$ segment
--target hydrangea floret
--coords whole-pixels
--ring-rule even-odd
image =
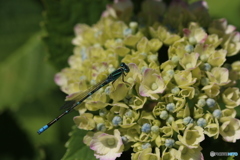
[[[60,86],[61,90],[69,95],[65,100],[72,100],[76,94],[85,90],[103,80],[123,62],[129,66],[130,72],[124,77],[124,81],[120,78],[113,83],[102,88],[77,107],[80,115],[73,118],[79,129],[90,131],[84,138],[84,143],[93,151],[97,159],[104,160],[113,160],[121,156],[122,152],[133,149],[132,160],[143,159],[147,160],[154,159],[182,159],[187,160],[204,158],[200,144],[207,136],[214,139],[221,138],[226,141],[234,143],[240,139],[240,120],[236,118],[236,109],[240,104],[240,92],[236,85],[240,79],[240,60],[230,64],[225,63],[228,57],[238,55],[240,48],[240,33],[236,31],[234,26],[228,24],[226,19],[212,19],[208,13],[208,7],[206,1],[200,1],[189,4],[182,0],[174,0],[168,5],[160,0],[145,0],[141,5],[141,10],[137,15],[133,11],[134,4],[129,0],[115,0],[113,5],[108,5],[101,18],[95,25],[78,24],[74,29],[76,35],[72,42],[75,46],[74,53],[68,60],[70,67],[64,69],[55,75],[55,82]]]

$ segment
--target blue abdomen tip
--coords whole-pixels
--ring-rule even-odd
[[[39,129],[37,133],[40,134],[45,131],[48,127],[48,125],[47,125],[43,126],[43,127]]]

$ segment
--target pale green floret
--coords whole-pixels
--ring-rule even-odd
[[[192,118],[188,116],[187,118],[186,116],[183,120],[183,122],[186,126],[187,125],[191,123],[193,123],[193,119]]]
[[[130,22],[129,26],[131,27],[129,28],[136,29],[138,27],[138,23],[136,22]]]
[[[197,104],[199,107],[203,107],[207,104],[206,103],[205,99],[199,99],[197,103]]]
[[[156,55],[150,55],[148,56],[149,60],[154,61],[154,62],[157,61],[158,56]]]
[[[101,47],[101,44],[99,43],[97,43],[93,45],[94,47],[99,48]]]
[[[168,148],[170,148],[174,146],[175,142],[173,139],[166,139],[165,142],[165,146]]]
[[[175,72],[173,70],[169,70],[166,72],[168,74],[166,75],[173,76]]]
[[[135,105],[139,106],[140,105],[142,104],[142,101],[138,100],[136,102],[135,100]]]
[[[180,91],[179,87],[175,86],[177,87],[175,87],[171,89],[171,93],[175,95],[179,93]]]
[[[157,126],[153,126],[152,125],[151,130],[153,133],[158,133],[159,131],[159,127]]]
[[[208,56],[204,54],[200,56],[200,59],[203,61],[201,62],[206,62],[208,60]]]
[[[195,37],[190,37],[189,40],[190,43],[194,45],[195,44],[197,43],[197,39],[196,41]]]
[[[222,114],[221,110],[217,109],[213,111],[213,115],[214,117],[219,118],[223,115]]]
[[[144,123],[141,129],[142,132],[149,133],[151,130],[151,125],[148,123]]]
[[[212,67],[209,63],[205,63],[201,66],[202,70],[206,71],[210,71]]]
[[[187,63],[186,65],[186,69],[188,69],[192,68],[192,64],[191,63]]]
[[[106,131],[106,127],[105,124],[101,123],[97,124],[97,130],[100,131],[104,131],[102,132]]]
[[[119,38],[115,40],[115,42],[120,43],[123,41],[121,38]]]
[[[133,113],[133,111],[132,110],[128,110],[125,114],[125,116],[130,118],[134,116]]]
[[[172,62],[176,64],[177,63],[179,62],[180,58],[177,56],[173,56],[171,60],[172,60]]]
[[[112,120],[112,124],[115,126],[119,126],[122,122],[122,118],[119,116],[115,116]]]
[[[112,66],[108,68],[108,72],[111,73],[115,71],[117,69]]]
[[[208,85],[209,83],[209,79],[205,77],[204,76],[201,80],[201,85],[204,86]]]
[[[216,101],[214,99],[210,98],[209,97],[206,101],[207,106],[210,108],[214,107],[216,103]]]
[[[186,45],[185,47],[185,51],[189,53],[192,52],[193,52],[194,48],[193,45]]]
[[[172,76],[165,76],[164,75],[163,80],[167,82],[170,81],[170,80]]]
[[[64,92],[68,94],[67,101],[84,101],[85,105],[77,108],[81,115],[73,119],[78,127],[89,131],[82,141],[93,150],[97,159],[116,159],[121,156],[122,152],[128,150],[133,151],[131,158],[135,160],[198,159],[202,158],[202,149],[200,145],[206,135],[215,139],[220,137],[229,142],[235,142],[239,140],[240,122],[236,117],[237,113],[236,109],[240,104],[239,100],[240,94],[236,85],[240,75],[240,62],[227,66],[226,57],[234,55],[240,50],[240,34],[236,31],[234,26],[228,24],[226,20],[220,19],[215,23],[207,13],[206,1],[194,3],[188,6],[184,0],[184,5],[166,5],[160,0],[146,0],[142,6],[143,10],[137,16],[132,13],[134,3],[128,0],[124,0],[108,6],[101,19],[96,25],[90,26],[83,24],[78,25],[75,29],[76,36],[72,42],[75,46],[74,53],[69,60],[70,67],[62,70],[57,76],[55,80]],[[82,97],[77,92],[79,88],[93,90]],[[95,86],[101,80],[106,83]],[[132,16],[137,22],[130,22]],[[173,18],[181,13],[181,18]],[[168,59],[164,60],[166,55]]]
[[[158,85],[156,83],[152,83],[151,88],[153,91],[158,89]]]
[[[175,119],[173,116],[169,116],[167,120],[166,121],[171,124]]]
[[[147,53],[143,52],[142,52],[139,54],[145,57],[147,57]]]
[[[109,139],[105,139],[107,140],[105,141],[108,146],[110,147],[111,146],[115,146],[116,144],[116,139],[114,138],[107,138]]]
[[[160,118],[164,120],[166,120],[168,117],[169,116],[167,111],[162,111],[160,114]]]
[[[97,33],[96,31],[94,35],[95,37],[96,38],[97,38],[103,34],[103,32],[101,31],[97,31]]]
[[[148,67],[144,66],[141,68],[141,72],[144,73],[147,68]]]
[[[151,147],[151,144],[149,143],[145,143],[143,144],[142,145],[142,149],[146,149]]]
[[[99,115],[101,116],[105,116],[108,112],[105,108],[99,110]]]
[[[92,86],[97,84],[96,80],[92,79],[90,82],[90,86],[91,84]]]
[[[201,127],[205,127],[207,123],[206,119],[202,118],[199,118],[197,121],[197,125]]]
[[[169,112],[173,112],[174,111],[176,107],[174,103],[171,103],[167,104],[166,108]]]

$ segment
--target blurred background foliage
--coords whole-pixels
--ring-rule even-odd
[[[66,152],[65,143],[70,139],[68,135],[74,125],[72,119],[74,115],[78,115],[78,112],[73,112],[61,120],[40,136],[36,132],[39,128],[47,123],[62,112],[58,109],[64,102],[65,94],[63,94],[53,81],[55,73],[59,72],[62,68],[67,67],[67,59],[72,53],[73,48],[71,41],[74,36],[73,29],[75,24],[80,23],[85,23],[91,25],[97,22],[107,3],[112,2],[109,0],[94,0],[90,1],[86,0],[14,0],[8,1],[0,0],[0,101],[0,160],[60,160],[64,155],[64,159],[71,160],[84,155],[85,150],[81,149],[83,153],[78,153],[78,148]],[[226,18],[230,24],[234,25],[240,30],[240,0],[207,0],[211,16],[215,18]],[[85,134],[74,127],[72,134]],[[67,145],[71,145],[80,141],[72,138]],[[135,13],[141,7],[136,4]],[[140,3],[140,0],[133,0],[135,4]],[[93,157],[83,157],[80,159],[90,159]]]

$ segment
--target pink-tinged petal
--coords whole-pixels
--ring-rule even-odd
[[[201,154],[199,160],[204,160],[204,157],[202,153]]]
[[[208,36],[204,29],[200,27],[197,23],[192,22],[188,25],[190,26],[186,29],[183,29],[184,36],[187,37],[188,41],[192,44],[203,43],[205,42]]]
[[[141,79],[142,79],[142,75],[140,73],[138,66],[134,63],[129,63],[128,65],[130,69],[130,70],[129,74],[128,72],[125,78],[124,79],[125,81],[133,85],[132,86],[133,88],[134,84],[139,83],[140,83]]]
[[[156,94],[161,93],[163,93],[166,88],[166,86],[163,79],[157,71],[153,69],[148,68],[144,71],[143,75],[143,79],[139,87],[139,94],[143,96],[152,98],[153,99],[158,99],[159,95]]]
[[[199,66],[200,63],[198,63],[199,54],[197,53],[193,53],[189,54],[188,53],[184,54],[184,55],[182,59],[181,58],[179,62],[182,67],[187,70],[187,69],[192,70],[196,68],[198,66]]]
[[[91,143],[89,147],[91,148],[89,149],[96,150],[97,149],[96,145],[93,143]]]
[[[65,101],[69,101],[74,99],[79,96],[79,94],[82,92],[77,92],[70,94],[67,96],[66,95]]]
[[[208,35],[205,35],[202,39],[201,41],[200,39],[200,43],[204,43],[208,37]]]
[[[224,117],[220,119],[220,120],[222,124],[220,128],[220,133],[225,141],[235,143],[237,139],[238,141],[240,138],[240,120],[236,119],[237,118],[228,117]]]
[[[113,8],[113,6],[108,4],[106,7],[106,8],[105,12],[104,10],[101,16],[103,17],[107,17],[111,15],[111,16],[116,17],[116,14]]]
[[[188,29],[186,28],[184,29],[183,30],[184,36],[188,37],[191,33],[192,32]]]
[[[103,137],[109,134],[103,133],[100,135],[99,136],[99,137]]]
[[[178,151],[176,152],[172,152],[176,154],[173,155],[178,159],[194,160],[203,160],[204,158],[201,152],[202,149],[201,146],[199,146],[196,148],[188,148],[187,146],[181,145],[178,149]]]
[[[122,153],[111,153],[107,154],[103,156],[96,154],[94,154],[96,158],[99,158],[101,160],[114,160],[118,157],[120,157]]]
[[[54,80],[57,85],[62,86],[67,84],[67,80],[65,76],[64,77],[61,73],[57,73],[54,78]]]
[[[108,17],[108,16],[120,19],[124,21],[129,21],[130,18],[132,13],[133,7],[133,2],[132,4],[131,0],[115,0],[113,4],[111,5],[107,5],[106,9],[107,10],[102,13],[102,17]]]
[[[147,87],[143,85],[140,85],[139,90],[139,94],[144,97],[148,95],[149,94],[147,94],[149,89],[147,89]]]
[[[116,128],[114,131],[114,135],[110,135],[102,132],[96,132],[93,136],[89,146],[90,146],[90,149],[94,150],[95,156],[101,160],[114,160],[118,157],[120,157],[122,153],[124,148],[123,143],[121,138],[120,133]]]
[[[240,32],[234,32],[232,35],[232,41],[235,42],[239,42],[240,40]]]
[[[230,25],[228,25],[226,31],[227,34],[234,32],[236,30],[236,26]]]

